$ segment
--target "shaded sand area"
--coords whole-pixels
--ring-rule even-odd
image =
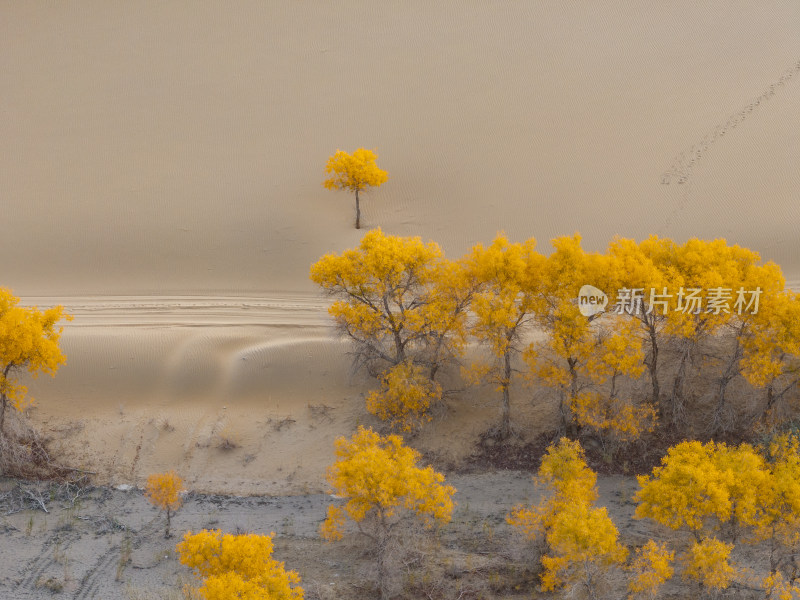
[[[190,488],[202,492],[249,494],[296,494],[325,491],[324,472],[332,460],[334,438],[351,433],[359,424],[382,425],[364,410],[364,399],[374,382],[363,373],[352,373],[347,343],[337,338],[325,310],[327,303],[317,297],[297,295],[268,298],[71,298],[64,305],[75,319],[65,327],[61,345],[68,359],[55,378],[44,376],[29,382],[36,405],[27,412],[68,463],[97,473],[96,482],[116,485],[127,482],[141,486],[150,473],[176,469]],[[414,441],[417,446],[451,463],[472,452],[476,437],[493,423],[498,410],[488,387],[464,391],[438,413],[434,424]],[[531,414],[546,415],[555,406],[535,406],[526,400],[517,410],[527,423]],[[53,304],[49,298],[37,298],[42,305]],[[451,377],[451,384],[464,385]]]
[[[0,134],[1,282],[32,305],[64,304],[77,315],[62,337],[68,362],[55,379],[41,378],[30,385],[38,404],[30,415],[74,463],[99,472],[100,481],[141,483],[147,473],[176,467],[196,490],[242,493],[292,493],[321,490],[334,439],[367,420],[363,401],[370,382],[350,373],[346,346],[334,338],[307,271],[322,254],[356,246],[363,232],[353,229],[353,198],[323,189],[324,163],[336,149],[376,148],[391,179],[362,202],[366,226],[437,241],[452,258],[503,230],[514,240],[535,236],[546,253],[550,237],[581,231],[587,250],[601,250],[615,234],[639,238],[655,233],[676,238],[724,236],[780,263],[790,281],[800,281],[800,171],[800,5],[794,0],[763,2],[666,2],[637,8],[620,0],[598,3],[369,3],[346,0],[329,6],[294,2],[129,3],[96,1],[57,5],[10,1],[0,5]],[[417,441],[432,451],[462,454],[497,412],[477,389],[465,395]],[[540,410],[524,399],[515,410]]]

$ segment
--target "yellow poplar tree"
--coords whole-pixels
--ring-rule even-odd
[[[152,505],[166,512],[167,519],[166,524],[165,538],[170,538],[170,530],[171,514],[179,508],[182,504],[181,492],[184,491],[183,480],[173,471],[159,474],[153,474],[148,477],[145,488],[145,496]]]
[[[768,429],[788,417],[785,400],[788,393],[795,389],[800,379],[800,296],[790,291],[774,294],[764,302],[758,313],[751,316],[749,329],[742,337],[742,375],[754,387],[764,389],[764,401],[760,409],[762,422]]]
[[[597,322],[606,319],[602,313],[588,318],[581,313],[575,301],[582,285],[591,285],[602,290],[611,290],[611,281],[608,276],[609,269],[607,257],[596,253],[586,253],[581,246],[581,237],[577,233],[571,236],[563,236],[550,241],[555,250],[543,263],[539,289],[541,297],[536,309],[535,322],[546,334],[545,339],[531,344],[524,350],[523,357],[529,368],[529,377],[538,379],[547,386],[558,390],[562,429],[572,437],[577,437],[581,425],[576,418],[575,403],[584,387],[581,376],[591,355],[595,350],[597,342]]]
[[[729,385],[741,374],[745,340],[748,336],[753,322],[761,314],[769,314],[773,309],[775,295],[784,291],[785,281],[778,267],[773,263],[760,264],[760,256],[755,252],[735,245],[729,246],[724,239],[704,243],[707,249],[704,258],[711,264],[719,279],[718,289],[731,290],[730,313],[722,311],[718,314],[714,314],[717,309],[707,308],[706,312],[714,322],[712,331],[721,333],[716,337],[724,339],[731,338],[730,348],[719,361],[721,370],[716,382],[714,393],[714,411],[711,417],[710,433],[714,434],[723,429],[730,429],[729,425],[724,422],[723,413],[727,406],[727,392]],[[740,311],[735,308],[738,289],[747,293],[760,289],[758,312],[753,312],[756,307],[745,307]]]
[[[488,348],[491,355],[490,362],[477,362],[464,372],[473,382],[488,381],[495,384],[502,397],[500,425],[497,429],[497,437],[502,440],[507,438],[513,433],[510,414],[510,391],[515,371],[513,364],[514,358],[521,350],[523,335],[531,321],[539,301],[537,289],[544,257],[535,251],[536,241],[532,238],[523,243],[512,243],[500,234],[489,247],[484,248],[480,243],[462,260],[466,270],[476,282],[477,290],[472,298],[472,310],[475,318],[470,332],[481,344]]]
[[[326,165],[326,172],[332,176],[323,182],[324,188],[335,190],[346,190],[355,194],[356,208],[356,229],[360,229],[360,212],[359,193],[370,187],[377,187],[388,181],[388,173],[376,166],[377,154],[373,151],[359,147],[352,155],[340,150],[330,157]]]
[[[328,310],[342,332],[355,343],[357,364],[364,364],[373,376],[408,360],[427,367],[432,380],[443,362],[461,354],[464,345],[466,310],[469,304],[467,294],[460,295],[458,266],[445,259],[439,246],[434,243],[424,244],[418,237],[408,238],[386,235],[379,228],[366,233],[357,249],[348,250],[340,255],[328,254],[311,266],[311,279],[336,300]]]
[[[651,403],[656,406],[660,406],[661,392],[659,373],[659,358],[663,340],[663,331],[669,311],[669,305],[657,305],[651,301],[655,299],[651,293],[662,294],[675,288],[676,282],[673,271],[659,267],[654,261],[669,253],[673,244],[671,240],[653,237],[638,245],[633,239],[617,238],[609,245],[608,252],[615,292],[618,296],[614,312],[626,315],[638,322],[647,350],[645,363],[651,383]],[[627,291],[627,298],[619,293]]]
[[[302,600],[304,595],[299,576],[295,571],[286,571],[283,563],[272,558],[273,546],[271,535],[245,534],[239,535],[223,534],[218,530],[202,530],[197,533],[187,532],[176,547],[181,563],[193,569],[203,584],[196,592],[205,600]]]
[[[618,532],[605,509],[592,506],[597,497],[596,475],[585,463],[583,451],[578,442],[562,438],[558,444],[549,447],[543,459],[536,480],[548,489],[548,495],[535,507],[516,506],[506,519],[509,523],[531,539],[544,539],[547,551],[541,558],[544,571],[541,576],[542,588],[547,592],[567,584],[575,584],[584,587],[590,597],[595,597],[603,575],[610,567],[623,564],[628,552],[618,541]]]
[[[635,404],[631,398],[620,395],[620,380],[625,377],[636,378],[643,372],[643,352],[641,339],[634,330],[635,325],[630,321],[626,322],[618,318],[611,317],[610,331],[601,334],[595,350],[586,362],[585,369],[592,382],[597,386],[607,387],[607,391],[588,390],[579,394],[574,400],[574,410],[579,424],[597,433],[607,451],[613,453],[612,445],[637,439],[644,433],[654,430],[656,418],[656,409],[647,403]]]
[[[784,434],[775,437],[769,447],[769,467],[771,475],[768,486],[760,486],[758,493],[759,506],[763,511],[763,517],[756,522],[755,540],[767,540],[769,544],[770,576],[770,585],[777,590],[784,587],[782,583],[783,573],[788,574],[788,588],[794,588],[800,578],[800,562],[797,558],[800,553],[800,445],[796,436]]]
[[[582,502],[571,502],[566,504],[555,514],[550,522],[546,535],[549,552],[541,558],[545,570],[541,577],[543,591],[551,591],[571,581],[575,581],[584,588],[590,598],[598,598],[597,592],[602,576],[610,567],[622,565],[627,557],[627,549],[618,542],[619,533],[604,507],[597,508]]]
[[[651,539],[645,545],[637,549],[635,558],[629,569],[631,576],[628,586],[629,591],[636,597],[646,598],[654,600],[661,586],[672,577],[674,570],[672,564],[675,558],[675,552],[668,549],[665,543],[658,544]]]
[[[321,527],[321,535],[328,540],[340,539],[346,517],[356,523],[360,532],[374,543],[378,568],[378,581],[382,596],[386,598],[388,591],[386,586],[389,569],[387,562],[387,550],[396,527],[405,516],[413,516],[422,520],[426,526],[449,522],[454,505],[452,498],[456,488],[443,484],[445,477],[430,467],[422,468],[416,465],[420,457],[418,452],[403,445],[401,437],[394,435],[383,437],[369,429],[361,427],[350,439],[338,438],[335,443],[337,460],[328,470],[327,477],[334,494],[346,500],[344,507],[330,505],[327,518]]]
[[[441,385],[427,378],[421,366],[406,361],[390,369],[383,378],[381,388],[371,392],[367,398],[366,405],[368,411],[385,421],[389,422],[391,426],[406,432],[414,432],[431,419],[430,407],[442,398]]]
[[[652,476],[638,476],[640,488],[636,495],[637,505],[636,518],[650,518],[673,529],[689,529],[697,542],[714,531],[725,528],[733,541],[738,538],[741,527],[754,527],[763,519],[764,508],[759,496],[769,483],[769,472],[762,456],[751,446],[743,444],[737,448],[711,442],[703,444],[697,441],[679,443],[669,449],[660,466],[653,469]]]
[[[737,572],[728,559],[733,548],[733,544],[723,542],[715,538],[707,537],[698,542],[694,541],[685,559],[684,577],[694,579],[704,588],[720,590],[728,587],[734,579]]]
[[[36,378],[41,371],[54,376],[58,368],[67,361],[58,345],[62,329],[56,325],[61,319],[72,320],[71,316],[65,314],[61,305],[42,311],[34,307],[19,307],[19,298],[12,295],[11,291],[5,288],[0,288],[0,435],[4,432],[5,415],[8,405],[21,412],[33,400],[27,396],[27,389],[19,380],[21,373],[26,372]]]

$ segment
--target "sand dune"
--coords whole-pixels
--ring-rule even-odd
[[[0,139],[4,140],[0,168],[0,282],[34,305],[64,304],[76,317],[62,338],[69,362],[55,378],[34,380],[35,421],[62,440],[66,452],[115,481],[140,481],[147,472],[176,465],[200,488],[251,491],[319,485],[334,437],[364,420],[363,397],[370,382],[350,374],[346,346],[333,338],[323,301],[308,279],[308,266],[323,254],[356,246],[363,232],[353,230],[353,199],[322,188],[324,160],[337,149],[376,148],[390,181],[363,197],[364,222],[392,233],[436,240],[452,258],[503,230],[513,239],[536,237],[545,253],[552,237],[581,231],[587,250],[602,250],[613,236],[725,237],[780,263],[795,288],[800,280],[800,176],[799,4],[793,0],[762,2],[665,2],[638,9],[620,0],[598,3],[369,3],[346,0],[332,5],[252,1],[242,3],[88,2],[56,6],[17,2],[0,4]],[[486,414],[477,400],[436,430],[468,436]],[[238,450],[219,450],[224,433],[240,437]],[[319,403],[333,407],[325,416],[308,408]]]

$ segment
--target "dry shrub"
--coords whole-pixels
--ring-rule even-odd
[[[0,474],[7,477],[36,480],[67,480],[73,477],[78,470],[57,464],[47,449],[48,440],[44,438],[18,414],[12,412],[7,415],[3,432],[0,435]]]

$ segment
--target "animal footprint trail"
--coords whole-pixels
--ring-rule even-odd
[[[800,73],[800,59],[792,67],[788,69],[774,82],[769,85],[764,92],[753,101],[737,112],[732,115],[723,123],[718,125],[699,142],[676,157],[669,169],[662,174],[661,184],[666,185],[673,183],[683,184],[688,181],[696,164],[715,142],[733,130],[744,121],[748,116],[774,96],[778,89],[785,85]]]

